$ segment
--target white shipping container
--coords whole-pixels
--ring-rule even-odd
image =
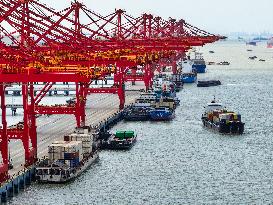
[[[64,159],[64,153],[79,153],[79,159],[82,160],[83,156],[83,150],[82,148],[83,146],[81,141],[57,141],[52,143],[49,147],[49,159],[55,161],[55,160]]]

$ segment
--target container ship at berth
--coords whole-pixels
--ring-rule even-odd
[[[197,78],[197,73],[195,69],[193,69],[193,64],[191,60],[184,60],[182,63],[182,70],[183,74],[182,75],[182,79],[183,83],[192,83],[196,82]]]
[[[244,130],[244,123],[241,122],[241,115],[234,112],[229,111],[224,108],[223,108],[222,104],[218,103],[214,100],[212,102],[207,105],[205,112],[202,116],[202,121],[204,126],[212,129],[217,131],[221,133],[230,134],[243,134]]]
[[[195,52],[195,57],[196,58],[192,59],[193,63],[192,68],[196,70],[197,73],[205,73],[206,71],[206,64],[204,58],[203,60],[203,56],[202,53]]]
[[[36,168],[36,178],[38,182],[49,183],[64,183],[73,179],[79,175],[87,169],[93,163],[98,159],[98,152],[94,142],[94,135],[87,130],[89,129],[84,129],[80,130],[77,130],[77,132],[64,137],[64,141],[58,141],[54,142],[49,146],[48,151],[48,158],[39,163]]]

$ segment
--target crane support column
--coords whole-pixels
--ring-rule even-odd
[[[76,83],[76,111],[75,115],[77,123],[77,127],[80,127],[85,126],[85,116],[86,98],[85,90],[87,86],[87,85],[80,83]]]
[[[7,128],[6,113],[5,94],[5,87],[4,83],[1,83],[0,86],[1,107],[2,113],[2,127],[0,135],[0,149],[2,157],[2,163],[0,166],[0,183],[3,182],[8,179],[8,141]]]
[[[22,140],[25,152],[25,165],[26,167],[31,165],[35,163],[37,159],[37,139],[36,126],[35,107],[34,92],[33,83],[23,83],[22,86],[23,105],[24,111],[24,120],[23,135]],[[29,106],[28,101],[28,100],[29,96],[31,101]]]

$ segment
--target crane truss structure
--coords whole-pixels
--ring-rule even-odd
[[[173,67],[173,73],[177,72],[176,61],[184,56],[185,52],[193,46],[200,46],[220,40],[224,37],[211,34],[195,27],[182,20],[177,20],[170,18],[166,20],[160,17],[149,14],[144,14],[136,18],[119,9],[108,15],[104,16],[91,10],[83,4],[76,1],[71,2],[71,6],[58,11],[37,0],[1,0],[0,7],[0,90],[2,117],[2,126],[0,130],[0,149],[2,160],[0,167],[0,182],[3,182],[9,178],[8,171],[8,144],[10,140],[15,139],[22,140],[25,152],[25,167],[29,166],[37,162],[37,147],[36,114],[74,114],[78,128],[85,125],[85,116],[86,96],[91,93],[111,93],[118,94],[120,101],[120,108],[123,108],[125,101],[125,95],[124,82],[129,81],[144,81],[146,88],[151,86],[154,71],[167,62]],[[9,83],[21,83],[24,113],[24,127],[10,129],[7,125],[6,114],[5,89]],[[76,86],[76,104],[64,106],[48,106],[38,105],[55,82],[74,82]],[[92,81],[102,79],[106,76],[114,73],[114,86],[110,88],[90,88]],[[35,82],[46,82],[42,90],[35,96],[34,86]],[[136,75],[135,70],[140,67],[144,71],[142,76]],[[133,71],[131,75],[126,74],[129,69]]]

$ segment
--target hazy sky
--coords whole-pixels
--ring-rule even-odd
[[[215,0],[79,0],[82,2],[92,10],[96,11],[102,14],[107,14],[111,12],[116,8],[121,8],[126,10],[130,15],[138,16],[143,13],[151,13],[165,18],[172,17],[178,19],[182,18],[194,25],[210,32],[219,33],[227,33],[235,31],[246,32],[257,32],[268,31],[273,33],[273,0]],[[61,8],[68,5],[70,1],[66,0],[40,0],[55,8]]]

